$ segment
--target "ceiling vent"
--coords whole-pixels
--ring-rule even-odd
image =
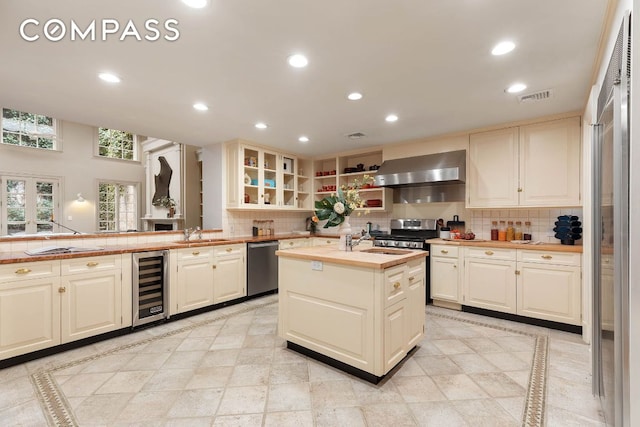
[[[553,94],[552,90],[544,90],[538,92],[527,94],[521,95],[517,97],[519,102],[524,103],[528,102],[541,101],[550,98]]]
[[[345,136],[350,139],[360,139],[366,136],[364,133],[360,132],[356,132],[348,134]]]

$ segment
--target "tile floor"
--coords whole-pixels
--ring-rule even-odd
[[[84,426],[279,426],[508,426],[531,425],[562,426],[605,426],[598,402],[591,394],[589,349],[577,335],[428,306],[426,336],[415,353],[387,380],[376,386],[286,349],[282,340],[276,336],[277,296],[272,295],[204,314],[142,330],[128,335],[5,369],[0,371],[0,425],[7,426],[79,425]],[[535,383],[536,354],[541,357],[547,388]],[[532,403],[539,405],[543,419],[526,418]],[[536,403],[531,391],[539,390],[543,399]],[[536,342],[548,343],[543,352],[536,348]]]

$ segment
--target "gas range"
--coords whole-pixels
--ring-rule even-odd
[[[376,236],[374,242],[374,246],[383,247],[393,247],[428,250],[428,246],[424,240],[437,237],[436,219],[392,219],[390,225],[391,230],[390,234],[383,236]]]

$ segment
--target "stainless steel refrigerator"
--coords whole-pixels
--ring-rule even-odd
[[[593,357],[593,392],[600,397],[607,425],[629,426],[629,303],[629,171],[630,51],[630,14],[624,18],[598,99],[597,115],[598,123],[594,126],[592,150],[593,194],[593,317],[592,353]]]

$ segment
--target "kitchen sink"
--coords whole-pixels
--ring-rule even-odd
[[[176,241],[173,243],[180,244],[185,244],[183,245],[202,243],[211,243],[228,241],[228,239],[193,239],[191,240],[186,240]]]
[[[376,248],[365,249],[367,250],[362,250],[359,252],[369,253],[389,255],[403,255],[410,254],[414,251],[406,250],[389,248],[385,248],[375,247]]]

